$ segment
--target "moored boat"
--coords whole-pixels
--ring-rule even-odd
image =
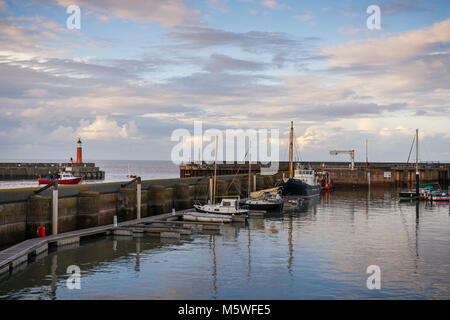
[[[281,190],[281,187],[271,188],[250,193],[250,197],[248,199],[244,199],[240,201],[240,205],[245,207],[251,210],[276,211],[281,211],[283,207],[283,201],[280,195]]]
[[[450,201],[450,193],[440,190],[436,190],[438,191],[433,191],[429,194],[428,199],[432,201],[444,201],[446,202]]]
[[[194,208],[199,212],[206,213],[218,214],[227,215],[248,215],[248,209],[239,208],[239,199],[222,199],[221,203],[215,204],[203,204],[205,205],[198,204],[194,204]]]
[[[249,208],[250,210],[254,210],[275,211],[281,211],[283,207],[283,202],[280,197],[280,199],[279,200],[259,199],[246,199],[241,202],[242,205]]]
[[[57,180],[58,184],[79,184],[83,178],[74,176],[70,173],[64,172],[62,173],[58,173],[58,175]],[[39,177],[38,182],[40,184],[48,184],[53,182],[54,180],[49,176],[45,177],[47,178],[43,178]]]
[[[439,183],[435,182],[433,183],[427,183],[419,184],[419,199],[425,200],[430,199],[430,195],[434,192],[440,192],[441,190]],[[400,201],[401,200],[412,200],[417,199],[417,197],[416,190],[410,190],[408,191],[403,191],[399,192]]]
[[[321,186],[318,182],[314,170],[310,170],[296,169],[295,173],[293,178],[289,178],[283,185],[283,196],[288,197],[293,197],[310,198],[315,197],[320,195],[321,190]]]

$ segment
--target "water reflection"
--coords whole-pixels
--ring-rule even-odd
[[[36,261],[17,269],[15,274],[0,282],[0,299],[7,299],[259,299],[272,299],[409,298],[429,298],[448,299],[450,284],[448,273],[450,262],[450,220],[448,207],[444,205],[419,203],[399,203],[394,192],[372,188],[368,190],[341,190],[323,195],[320,199],[302,202],[297,210],[283,214],[267,214],[265,218],[250,219],[247,224],[225,225],[220,232],[193,235],[191,240],[164,241],[147,237],[111,237],[84,242],[78,247],[70,247],[38,257]],[[379,265],[382,273],[382,291],[366,289],[367,265]],[[82,290],[70,290],[66,289],[67,267],[74,264],[82,269]]]

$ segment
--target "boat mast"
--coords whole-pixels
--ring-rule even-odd
[[[215,200],[216,186],[216,174],[217,162],[218,144],[218,136],[216,136],[216,150],[214,168],[214,178],[213,195],[212,204],[215,204]]]
[[[419,142],[418,129],[416,129],[416,197],[419,197],[419,167],[418,163],[419,147]]]
[[[291,121],[290,141],[289,148],[289,178],[292,179],[293,177],[293,121]]]
[[[251,182],[251,142],[249,139],[249,161],[248,178],[248,198],[250,198]]]

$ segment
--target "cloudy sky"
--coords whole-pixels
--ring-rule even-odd
[[[357,160],[365,160],[365,140],[369,140],[369,161],[406,161],[415,129],[420,128],[420,156],[422,161],[450,161],[450,1],[370,0],[316,1],[272,0],[150,0],[146,1],[68,0],[32,1],[0,0],[0,159],[67,159],[75,156],[75,141],[80,136],[84,142],[84,157],[88,159],[169,159],[174,145],[170,138],[175,129],[184,128],[193,131],[193,120],[202,120],[205,128],[280,129],[281,141],[280,157],[287,158],[287,141],[290,120],[295,122],[296,142],[302,160],[347,160],[345,156],[333,157],[327,152],[331,149],[355,149]],[[70,4],[81,7],[81,29],[73,30],[66,28],[67,8]],[[366,25],[368,6],[374,4],[381,8],[381,30],[369,30]]]

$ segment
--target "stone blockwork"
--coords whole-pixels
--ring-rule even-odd
[[[58,232],[60,233],[97,226],[112,224],[115,214],[118,218],[119,222],[136,219],[137,212],[136,203],[137,197],[135,184],[122,188],[122,183],[100,183],[74,186],[59,186],[58,215]],[[52,226],[52,190],[48,189],[40,195],[33,195],[38,188],[0,190],[0,246],[10,245],[27,239],[36,237],[38,228],[42,226],[45,227],[47,235],[51,234]],[[191,208],[194,201],[199,200],[204,202],[208,199],[209,189],[209,177],[203,178],[170,179],[142,181],[141,202],[141,216],[146,217],[171,212],[173,208],[180,210]],[[234,195],[247,196],[247,175],[221,176],[217,178],[216,194],[219,198],[225,195]],[[278,175],[277,177],[257,177],[257,188],[263,188],[272,187],[275,179],[282,177]]]

